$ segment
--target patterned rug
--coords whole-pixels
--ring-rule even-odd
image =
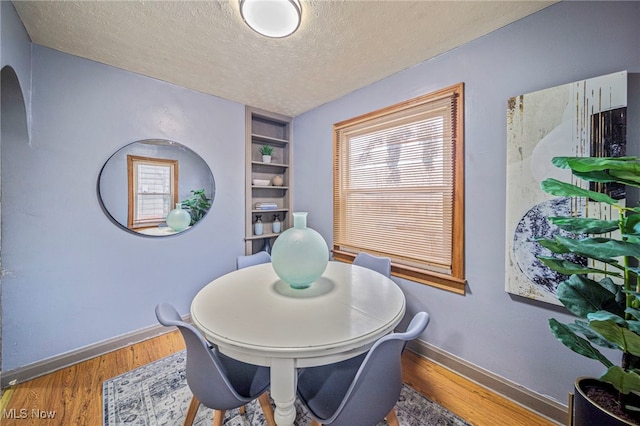
[[[103,385],[103,426],[158,426],[162,425],[171,426],[182,425],[192,395],[187,385],[185,377],[185,352],[182,351],[105,381]],[[427,425],[450,426],[471,426],[467,422],[405,385],[395,408],[401,426],[423,426]],[[226,412],[224,426],[262,426],[266,424],[262,411],[257,400],[247,405],[245,414],[241,415],[237,409]],[[213,420],[213,411],[201,405],[194,422],[194,426],[210,426]],[[303,406],[296,402],[297,414],[295,426],[307,426],[311,423]],[[379,426],[387,424],[383,421]]]

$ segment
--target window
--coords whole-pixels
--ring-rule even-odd
[[[336,260],[351,261],[359,251],[363,251],[392,258],[392,275],[465,294],[463,221],[464,205],[463,158],[463,83],[334,125],[334,234],[333,253]]]
[[[129,190],[128,227],[132,229],[158,226],[159,224],[164,223],[167,215],[177,202],[178,192],[178,160],[171,160],[127,155],[128,167],[128,184]]]

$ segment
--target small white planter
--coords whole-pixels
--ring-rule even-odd
[[[271,161],[271,155],[262,155],[262,162],[265,163],[270,163]]]

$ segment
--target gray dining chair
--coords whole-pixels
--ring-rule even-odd
[[[249,255],[237,256],[236,267],[238,269],[240,269],[260,264],[267,263],[271,263],[271,257],[269,253],[265,251],[261,251],[254,254]]]
[[[353,264],[367,268],[373,270],[382,274],[386,276],[386,277],[390,277],[391,267],[391,259],[387,257],[377,256],[371,255],[365,252],[361,252],[354,258]]]
[[[183,321],[174,307],[166,302],[156,305],[155,311],[158,322],[167,327],[176,326],[182,335],[186,346],[186,377],[187,383],[193,394],[191,402],[186,415],[184,426],[192,425],[200,404],[210,408],[214,409],[214,426],[221,426],[223,422],[225,411],[236,408],[243,409],[245,404],[258,399],[268,425],[275,426],[275,420],[269,398],[266,392],[270,385],[270,368],[244,363],[223,355],[204,338],[194,326]]]
[[[405,343],[418,337],[426,328],[431,317],[425,312],[419,312],[414,316],[405,332],[389,334],[379,339],[368,352],[356,357],[330,365],[306,368],[299,373],[297,392],[300,402],[307,408],[312,420],[311,426],[319,425],[348,426],[356,425],[372,426],[386,418],[389,425],[399,425],[394,408],[402,388],[402,375],[401,354]]]

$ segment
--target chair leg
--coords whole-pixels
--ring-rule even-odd
[[[200,401],[194,396],[193,396],[190,403],[185,419],[184,426],[192,426],[194,420],[198,410],[200,403]]]
[[[214,413],[213,426],[223,426],[223,422],[226,410],[214,410]]]
[[[311,422],[310,426],[323,426],[317,421],[312,419]]]
[[[395,411],[395,408],[392,408],[388,414],[387,413],[386,419],[389,426],[399,426],[399,422]]]
[[[273,410],[269,398],[268,393],[264,392],[258,399],[264,415],[268,426],[276,426]]]
[[[246,413],[246,406],[242,405],[244,406],[242,406],[238,408],[239,412],[241,415],[245,415]]]

